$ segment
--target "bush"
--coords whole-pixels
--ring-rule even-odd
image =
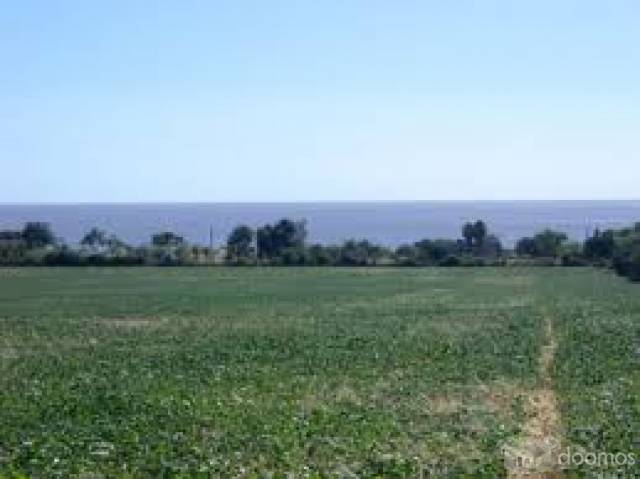
[[[615,244],[614,231],[608,230],[602,233],[598,230],[596,230],[593,236],[587,239],[584,244],[584,255],[589,258],[594,259],[611,259],[615,252],[616,246]]]
[[[629,274],[628,276],[630,280],[636,282],[640,282],[640,255],[632,259],[631,260],[628,267]]]
[[[581,267],[588,266],[590,263],[586,259],[579,255],[571,254],[564,254],[561,258],[561,265],[565,267]]]
[[[336,256],[331,249],[318,244],[314,244],[308,248],[308,262],[310,265],[323,266],[335,264],[335,258]]]
[[[516,246],[516,253],[521,256],[542,257],[556,257],[560,256],[563,245],[568,239],[567,235],[563,232],[559,232],[547,229],[531,237],[526,237],[519,240]]]
[[[289,266],[299,266],[304,265],[308,263],[307,251],[302,247],[290,247],[286,248],[281,252],[278,264]]]
[[[613,267],[616,273],[620,275],[628,278],[632,281],[636,282],[640,281],[640,245],[636,245],[636,247],[630,251],[626,252],[615,257],[613,261]]]
[[[48,223],[36,222],[27,222],[22,231],[22,237],[28,248],[40,248],[56,244],[55,236]]]
[[[418,249],[416,246],[406,245],[402,245],[395,249],[393,256],[394,260],[398,265],[405,266],[416,266],[419,264],[418,255]]]
[[[26,253],[27,253],[25,245],[10,245],[0,247],[0,264],[8,266],[16,266],[24,264],[26,260]]]
[[[456,256],[450,255],[443,260],[439,262],[438,266],[449,267],[453,267],[460,266],[461,262],[460,258]]]
[[[72,250],[67,247],[63,247],[59,249],[47,253],[44,258],[44,264],[50,266],[79,266],[83,264],[82,259],[77,251]]]

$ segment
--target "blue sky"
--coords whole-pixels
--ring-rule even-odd
[[[458,1],[454,2],[353,0],[291,1],[44,1],[24,0],[4,3],[0,12],[0,202],[231,201],[515,199],[639,199],[640,153],[640,3],[636,1]]]

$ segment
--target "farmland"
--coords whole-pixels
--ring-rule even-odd
[[[418,477],[430,473],[435,477],[520,477],[521,472],[504,460],[503,445],[516,451],[552,436],[561,450],[636,453],[640,438],[640,287],[604,271],[584,268],[201,268],[0,268],[0,477],[262,477],[271,473],[276,477]],[[575,461],[560,472],[582,478],[613,471],[611,464],[593,466]],[[632,478],[640,467],[628,457],[615,466]]]

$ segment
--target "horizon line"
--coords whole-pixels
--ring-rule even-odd
[[[0,206],[79,206],[120,205],[124,206],[147,205],[203,205],[218,204],[241,205],[268,205],[281,204],[285,205],[296,204],[359,204],[386,203],[390,204],[411,203],[548,203],[571,202],[575,203],[588,202],[640,202],[640,198],[580,198],[558,199],[393,199],[335,200],[240,200],[196,201],[169,200],[155,201],[82,201],[22,202],[0,202]]]

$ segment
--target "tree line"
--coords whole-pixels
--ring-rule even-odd
[[[163,231],[152,235],[148,244],[140,246],[132,246],[101,229],[93,228],[84,235],[78,246],[72,247],[57,238],[47,223],[29,222],[19,231],[0,231],[0,265],[196,265],[200,264],[310,266],[494,266],[521,265],[606,266],[635,281],[640,281],[640,222],[629,228],[597,230],[583,242],[571,242],[565,233],[547,229],[529,237],[520,238],[513,249],[504,248],[498,237],[490,232],[483,220],[462,224],[459,239],[425,239],[391,248],[373,243],[366,239],[350,239],[338,245],[327,245],[307,243],[307,222],[284,218],[272,224],[266,224],[256,229],[243,225],[236,226],[228,236],[225,247],[215,248],[188,243],[184,237],[170,231]]]

